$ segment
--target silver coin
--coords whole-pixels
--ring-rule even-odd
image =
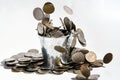
[[[36,7],[33,11],[33,15],[36,20],[42,20],[44,16],[44,14],[42,10],[42,9],[37,7],[37,9]]]
[[[36,49],[29,49],[28,52],[37,53],[38,53],[40,52]]]
[[[34,57],[33,56],[32,61],[39,61],[43,60],[43,57]]]
[[[14,62],[16,60],[13,58],[9,58],[4,60],[6,62],[4,63],[9,62]]]
[[[45,74],[50,72],[48,71],[46,71],[39,69],[37,71],[38,74]]]
[[[28,66],[28,64],[21,64],[17,63],[16,66],[18,68],[23,68]]]
[[[21,52],[16,55],[14,55],[10,58],[20,59],[19,58],[25,57],[23,56],[27,53],[25,52]]]
[[[95,53],[93,51],[89,51],[86,55],[85,53],[85,57],[88,62],[92,62],[96,61],[97,57]]]
[[[18,62],[19,61],[15,61],[13,62],[6,62],[5,64],[8,66],[15,66]]]
[[[73,54],[71,58],[73,62],[80,64],[84,63],[85,60],[84,55],[84,54],[80,52],[77,52]]]
[[[44,25],[42,23],[38,23],[37,29],[38,33],[38,34],[43,35],[44,33]]]
[[[34,58],[39,58],[43,57],[43,55],[39,53],[38,54],[30,52],[29,52],[24,55],[25,57]]]
[[[34,72],[38,70],[38,67],[28,67],[24,69],[26,70],[24,71],[30,72]]]
[[[60,46],[55,46],[54,49],[59,52],[64,53],[66,52],[66,49],[64,47]]]
[[[33,59],[26,57],[22,57],[24,58],[19,58],[18,61],[21,62],[29,62]]]
[[[38,66],[40,66],[44,64],[44,62],[42,61],[35,64]]]
[[[65,12],[71,15],[73,14],[73,12],[71,8],[66,5],[63,7],[63,8]]]
[[[82,46],[86,46],[86,42],[83,31],[79,28],[75,31],[78,33],[77,37],[79,42]]]

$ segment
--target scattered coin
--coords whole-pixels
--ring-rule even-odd
[[[113,57],[112,53],[108,53],[104,56],[103,61],[106,65],[107,64],[111,62],[113,58]]]
[[[92,65],[92,67],[102,67],[103,65],[103,60],[97,60],[91,63]]]
[[[96,57],[97,58],[95,53],[93,51],[89,51],[86,55],[85,53],[85,57],[88,62],[92,62],[96,61]]]
[[[73,14],[73,12],[71,8],[66,5],[63,7],[63,8],[65,12],[71,15]]]
[[[46,2],[43,7],[43,11],[48,14],[50,14],[54,12],[55,11],[55,7],[54,7],[53,3],[49,2]]]
[[[37,7],[37,9],[36,7],[33,11],[33,15],[36,20],[42,20],[44,15],[43,11],[42,10],[42,9]]]
[[[88,80],[88,78],[90,75],[90,70],[88,66],[88,64],[83,64],[80,68],[82,75],[84,75]]]

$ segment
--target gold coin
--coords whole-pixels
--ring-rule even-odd
[[[85,57],[88,62],[92,62],[96,61],[96,55],[93,51],[89,51],[86,55],[85,53]]]
[[[43,11],[48,14],[50,14],[54,12],[55,10],[55,9],[54,5],[50,2],[46,2],[43,7]]]
[[[107,64],[111,62],[113,58],[113,57],[112,53],[108,53],[104,56],[103,61],[106,65]]]

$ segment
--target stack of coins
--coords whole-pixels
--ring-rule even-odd
[[[35,72],[40,73],[40,70],[42,74],[47,72],[43,71],[47,69],[43,68],[43,67],[47,67],[43,65],[45,64],[44,61],[45,58],[44,58],[42,53],[38,53],[40,52],[36,49],[31,49],[29,50],[26,52],[22,52],[16,55],[13,55],[13,56],[9,58],[4,60],[3,63],[5,65],[2,65],[6,68],[10,69],[14,72]]]

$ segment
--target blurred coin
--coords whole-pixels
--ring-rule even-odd
[[[101,76],[99,74],[95,74],[90,76],[89,75],[89,80],[99,80],[97,79]]]
[[[79,51],[85,54],[86,54],[90,51],[86,49],[82,49]]]
[[[83,64],[83,66],[82,64],[80,68],[82,75],[84,75],[88,80],[88,78],[90,75],[90,70],[88,66],[88,64]]]
[[[58,74],[57,75],[63,74],[66,70],[62,69],[55,69],[51,72],[54,74]]]
[[[16,55],[14,55],[10,58],[18,59],[24,57],[24,55],[27,53],[25,52],[21,52]]]
[[[78,33],[77,37],[79,42],[82,46],[86,46],[86,42],[83,31],[79,28],[75,31]]]
[[[64,23],[66,28],[68,31],[69,32],[71,32],[71,26],[70,21],[68,17],[65,17],[64,19]]]
[[[7,58],[9,59],[5,59],[5,63],[8,62],[14,62],[16,60],[13,58]]]
[[[73,37],[72,43],[71,44],[71,48],[75,47],[76,43],[76,37]]]
[[[40,52],[36,49],[29,49],[28,52],[37,53],[38,53]]]
[[[113,57],[112,53],[108,53],[104,56],[103,61],[106,65],[107,64],[111,62],[113,58]]]
[[[42,9],[37,7],[37,9],[36,7],[33,11],[33,15],[36,20],[42,20],[44,15],[43,11],[42,10]]]
[[[43,11],[48,14],[50,14],[54,12],[55,11],[55,7],[54,7],[53,3],[49,2],[46,2],[43,7]]]
[[[13,67],[11,68],[12,72],[22,72],[24,70],[21,68]]]
[[[92,65],[92,67],[102,67],[103,65],[103,60],[97,60],[91,63]]]
[[[35,60],[35,62],[43,60],[43,58],[41,57],[33,57],[32,59],[33,63]]]
[[[44,64],[44,62],[42,61],[35,64],[38,66],[40,66]]]
[[[92,62],[96,61],[96,57],[97,58],[95,53],[93,51],[89,51],[86,55],[85,53],[85,57],[88,62]]]
[[[30,58],[39,58],[43,57],[41,53],[36,54],[36,53],[29,52],[27,53],[23,56]]]
[[[73,14],[73,12],[71,8],[66,5],[63,7],[63,8],[65,12],[71,15]]]
[[[72,25],[71,30],[72,28],[75,32],[76,30],[76,26],[73,22],[72,20],[71,23]]]
[[[66,51],[67,50],[63,47],[61,46],[55,46],[54,49],[59,52],[61,53],[65,53]]]
[[[28,66],[28,64],[23,64],[17,63],[16,66],[18,68],[24,68]]]
[[[50,19],[50,15],[48,14],[44,14],[44,16],[42,20],[42,22],[43,24],[48,23],[49,23]]]
[[[38,33],[38,34],[43,35],[44,31],[44,25],[42,23],[38,23],[37,29]]]
[[[8,66],[15,66],[18,62],[19,61],[15,61],[13,62],[6,62],[5,64]]]
[[[40,69],[40,67],[37,71],[38,74],[45,74],[50,72],[51,71],[46,71]]]
[[[73,54],[71,58],[73,62],[80,64],[84,63],[85,60],[84,55],[84,54],[80,52],[77,52]]]
[[[25,71],[29,72],[33,72],[37,71],[39,67],[31,67],[27,66],[29,67],[25,68]]]
[[[29,62],[33,59],[26,57],[22,57],[24,58],[19,58],[18,60],[20,63]]]

